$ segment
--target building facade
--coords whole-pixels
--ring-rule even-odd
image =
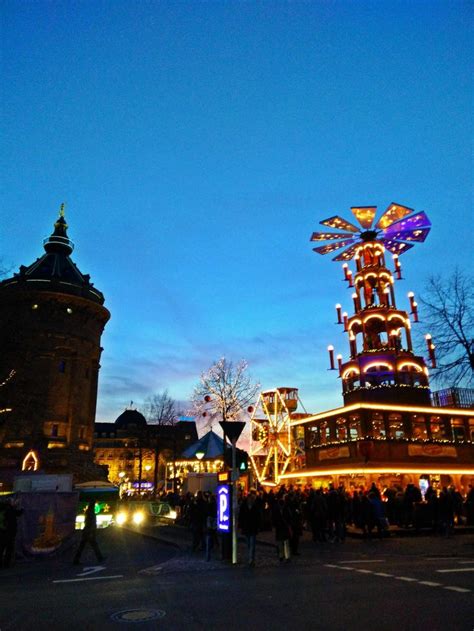
[[[172,425],[149,424],[139,410],[127,409],[113,423],[99,422],[94,425],[94,455],[96,463],[106,468],[109,481],[121,487],[123,491],[138,492],[153,492],[162,489],[173,474],[174,469],[176,478],[182,451],[197,440],[197,429],[194,421],[178,421]]]
[[[13,473],[23,470],[40,470],[47,473],[73,473],[76,482],[104,477],[104,472],[93,464],[92,448],[101,352],[101,336],[111,313],[104,307],[104,295],[91,284],[89,275],[82,274],[70,257],[75,246],[67,235],[67,225],[62,208],[51,235],[43,242],[45,253],[29,266],[21,266],[18,273],[0,283],[0,457],[0,479],[7,485]]]

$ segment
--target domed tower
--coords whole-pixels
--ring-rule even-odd
[[[0,467],[16,470],[39,469],[47,473],[74,473],[77,482],[98,477],[100,470],[93,463],[92,444],[101,353],[100,338],[111,313],[104,306],[104,295],[91,284],[89,276],[81,273],[70,257],[74,246],[67,234],[67,225],[63,205],[52,234],[43,241],[45,254],[29,266],[21,266],[19,272],[0,282],[0,381],[4,384],[0,391]]]
[[[343,261],[344,279],[352,290],[353,314],[342,313],[341,305],[336,305],[338,323],[342,325],[349,338],[349,359],[344,362],[341,355],[337,356],[339,374],[342,379],[344,403],[349,404],[362,402],[389,403],[409,403],[413,405],[430,405],[428,370],[422,357],[415,354],[412,346],[410,317],[406,311],[397,308],[394,287],[394,277],[386,263],[386,250],[392,252],[397,280],[401,278],[400,255],[413,246],[413,242],[424,241],[430,229],[430,222],[424,212],[414,213],[412,209],[396,204],[391,204],[373,228],[376,207],[356,207],[351,209],[363,229],[337,216],[321,221],[323,225],[344,230],[344,233],[313,233],[312,241],[331,240],[331,244],[313,248],[317,253],[324,254],[347,247],[332,260]],[[417,305],[411,292],[409,293],[412,321],[418,322]],[[333,346],[328,346],[331,368],[335,369]],[[355,273],[350,270],[347,262],[354,258],[356,266]],[[430,356],[434,365],[433,347],[429,344]]]

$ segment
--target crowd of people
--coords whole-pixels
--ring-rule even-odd
[[[313,541],[317,544],[344,542],[348,526],[357,529],[367,538],[387,536],[391,525],[418,530],[422,528],[430,528],[433,533],[448,536],[452,534],[455,524],[474,525],[474,486],[470,488],[465,498],[453,487],[444,487],[438,492],[431,487],[427,488],[424,498],[418,486],[409,483],[404,490],[397,487],[380,489],[373,483],[369,489],[359,488],[348,492],[344,487],[310,488],[281,487],[277,490],[268,491],[252,489],[247,493],[241,492],[238,499],[238,526],[242,535],[246,537],[248,546],[248,563],[252,566],[255,562],[255,546],[257,534],[263,531],[273,531],[280,561],[288,562],[291,557],[299,554],[299,541],[305,529],[311,532]],[[179,508],[180,521],[192,530],[192,547],[194,551],[206,550],[206,558],[210,558],[211,549],[217,545],[216,526],[216,497],[211,493],[199,492],[194,495],[189,493],[179,497],[169,494],[165,499]]]

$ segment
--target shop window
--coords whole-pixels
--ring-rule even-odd
[[[428,438],[428,434],[426,424],[425,417],[420,415],[412,415],[412,438],[419,439],[423,440]]]
[[[323,422],[320,426],[320,444],[324,444],[330,441],[330,427],[328,423],[327,422]]]
[[[355,416],[351,416],[349,420],[349,439],[352,440],[356,440],[362,436],[360,421],[359,417]]]
[[[372,416],[371,429],[371,435],[375,438],[386,438],[386,433],[384,421],[382,414],[376,413]]]
[[[455,418],[451,420],[451,427],[453,435],[455,441],[459,442],[463,442],[466,438],[464,423],[464,419]]]
[[[437,440],[444,440],[447,438],[444,424],[439,416],[432,416],[430,420],[430,426],[432,439]]]
[[[337,440],[342,441],[346,441],[347,439],[347,431],[346,422],[345,418],[341,417],[336,420],[336,436]]]
[[[389,434],[390,438],[395,439],[400,439],[405,437],[403,422],[402,418],[400,414],[389,414]]]

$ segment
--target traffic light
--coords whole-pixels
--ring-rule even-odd
[[[248,471],[248,454],[246,451],[236,448],[236,465],[238,472],[242,475]],[[232,468],[232,449],[228,446],[225,451],[224,462],[227,468]]]

